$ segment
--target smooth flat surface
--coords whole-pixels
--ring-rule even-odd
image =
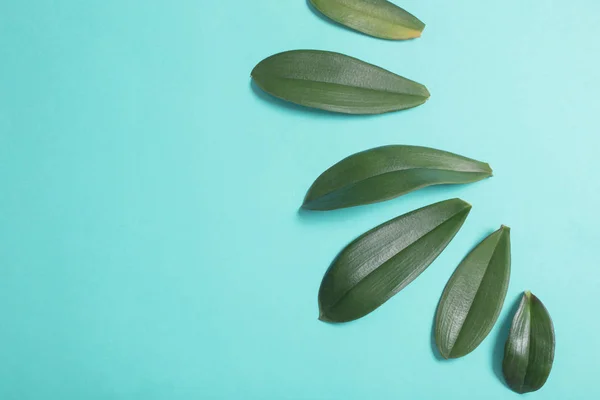
[[[600,183],[598,177],[600,61],[600,3],[594,0],[548,1],[457,2],[404,0],[401,5],[428,24],[421,39],[408,42],[381,41],[341,28],[315,15],[303,0],[207,1],[82,1],[4,0],[0,6],[0,400],[55,399],[516,399],[497,376],[509,310],[528,288],[545,303],[554,320],[557,338],[555,366],[545,388],[529,397],[548,400],[598,399],[599,320],[597,314]],[[438,260],[406,289],[368,317],[347,325],[333,326],[317,321],[317,290],[325,270],[341,248],[365,230],[410,210],[454,196],[473,203],[473,210],[460,233]],[[418,109],[375,117],[354,117],[315,112],[274,101],[252,89],[249,74],[256,63],[275,52],[301,48],[335,50],[381,66],[427,85],[433,97]],[[355,152],[391,143],[431,146],[490,162],[496,176],[471,186],[426,189],[386,203],[334,212],[309,214],[297,211],[310,184],[326,167]],[[435,308],[448,278],[471,247],[502,224],[512,227],[513,269],[507,300],[499,323],[477,351],[455,362],[438,361],[430,343]]]

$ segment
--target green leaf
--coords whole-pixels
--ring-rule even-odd
[[[514,317],[509,336],[506,343],[503,364],[503,372],[507,383],[512,390],[518,393],[525,393],[539,390],[545,383],[550,373],[553,363],[555,347],[555,339],[553,323],[547,310],[541,301],[527,290],[523,296],[519,308]]]
[[[335,112],[351,114],[376,114],[405,109],[423,104],[429,97],[429,93],[425,86],[378,67],[345,55],[332,52],[313,50],[295,50],[274,55],[260,62],[254,69],[251,74],[254,81],[262,90],[281,99],[305,106]]]
[[[508,227],[502,226],[499,230],[491,234],[469,253],[457,268],[447,284],[438,306],[435,327],[435,338],[438,349],[444,358],[458,358],[466,355],[475,349],[485,338],[491,330],[499,315],[503,305],[509,283],[511,259],[510,248],[510,231]]]
[[[474,182],[492,176],[492,170],[488,164],[451,153],[426,147],[394,145],[375,148],[357,153],[342,160],[321,174],[309,189],[301,207],[312,210],[329,210],[373,203],[390,199],[427,186],[443,184],[461,184]]]
[[[391,220],[367,232],[348,245],[336,258],[324,276],[319,292],[320,319],[329,322],[347,322],[363,317],[377,308],[419,276],[437,257],[445,248],[459,230],[471,209],[471,205],[459,199],[451,199],[416,210]]]
[[[403,9],[385,0],[310,0],[314,7],[329,18],[343,25],[372,36],[385,39],[398,40],[408,39],[420,37],[425,26],[426,25],[417,18]]]

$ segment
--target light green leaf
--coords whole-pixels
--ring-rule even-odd
[[[420,36],[425,26],[420,20],[403,9],[386,0],[310,0],[314,7],[329,18],[343,25],[372,36],[385,39],[398,40],[416,38]]]
[[[525,393],[539,390],[546,382],[551,371],[554,358],[555,344],[555,339],[553,323],[547,310],[541,301],[527,290],[523,296],[520,306],[514,317],[509,336],[506,343],[503,364],[503,372],[507,383],[512,390],[518,393]]]
[[[320,319],[329,322],[347,322],[363,317],[377,308],[419,276],[437,257],[445,248],[461,227],[471,208],[469,204],[459,199],[451,199],[416,210],[391,220],[367,232],[348,245],[337,257],[324,276],[319,292]]]
[[[312,210],[329,210],[373,203],[390,199],[427,186],[443,184],[463,184],[478,181],[491,176],[492,170],[488,164],[448,152],[425,147],[398,145],[390,145],[376,148],[357,153],[342,160],[321,174],[309,189],[301,207]]]
[[[502,226],[499,230],[491,234],[469,253],[457,268],[447,284],[439,303],[436,318],[435,337],[437,346],[443,358],[456,358],[464,356],[473,351],[486,337],[494,325],[499,315],[503,305],[509,283],[511,262],[510,243],[510,231],[508,227]]]
[[[254,69],[251,74],[254,81],[262,90],[281,99],[305,106],[335,112],[351,114],[377,114],[411,108],[424,103],[429,97],[429,93],[425,86],[363,61],[338,53],[314,50],[295,50],[274,55],[260,62]]]

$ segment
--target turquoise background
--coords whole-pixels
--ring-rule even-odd
[[[530,289],[544,301],[555,322],[557,341],[555,366],[545,388],[529,397],[547,400],[599,398],[598,243],[599,170],[600,4],[597,0],[402,1],[402,5],[428,24],[421,39],[405,42],[379,41],[333,24],[313,13],[304,0],[280,1],[2,0],[0,12],[0,399],[448,399],[517,399],[497,376],[509,314],[523,290]],[[375,312],[357,322],[336,326],[317,321],[317,291],[324,272],[338,251],[360,233],[407,211],[454,196],[473,203],[472,213],[452,244],[415,282]],[[298,48],[334,50],[371,62],[427,85],[433,95],[427,104],[409,111],[370,117],[335,115],[284,104],[252,89],[249,73],[255,64],[273,53]],[[490,162],[496,173],[492,179],[466,186],[428,188],[385,203],[326,213],[297,212],[307,188],[322,171],[349,154],[384,144],[409,144],[435,147]],[[470,248],[502,223],[512,227],[513,269],[506,303],[498,325],[475,352],[457,361],[440,361],[431,348],[433,313],[446,281]]]

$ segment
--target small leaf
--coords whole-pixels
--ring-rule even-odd
[[[310,0],[315,8],[331,19],[343,25],[372,36],[385,39],[398,40],[408,39],[420,37],[425,26],[426,25],[417,18],[403,9],[385,0]]]
[[[459,199],[451,199],[416,210],[391,220],[367,232],[348,245],[336,258],[324,276],[319,292],[320,319],[329,322],[347,322],[363,317],[377,308],[419,276],[437,257],[445,248],[459,230],[471,209],[471,205]]]
[[[429,93],[425,86],[363,61],[338,53],[314,50],[296,50],[277,54],[263,60],[255,67],[251,74],[254,81],[262,90],[281,99],[305,106],[335,112],[351,114],[376,114],[405,109],[423,104],[429,97]]]
[[[508,227],[502,226],[499,230],[491,234],[469,253],[457,268],[447,284],[439,303],[436,318],[435,337],[437,346],[443,358],[456,358],[464,356],[473,351],[486,337],[494,325],[500,313],[506,294],[509,282],[511,261],[510,246],[510,231]]]
[[[545,383],[550,373],[553,363],[555,347],[555,339],[553,323],[547,310],[541,301],[527,290],[523,296],[519,308],[514,317],[509,336],[506,343],[503,364],[503,372],[507,383],[512,390],[518,393],[525,393],[539,390]]]
[[[384,201],[427,186],[443,184],[461,184],[474,182],[492,176],[492,170],[488,164],[451,153],[426,147],[394,145],[375,148],[357,153],[342,160],[321,174],[309,189],[301,207],[312,210],[330,210]]]

